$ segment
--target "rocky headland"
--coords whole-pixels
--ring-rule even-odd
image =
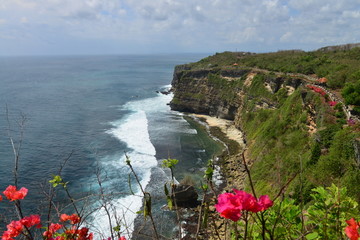
[[[250,169],[253,184],[258,194],[267,194],[272,197],[285,195],[298,201],[310,201],[311,189],[317,186],[328,186],[332,183],[341,183],[341,187],[347,187],[349,195],[359,200],[360,194],[353,182],[360,184],[359,124],[360,101],[353,99],[360,74],[358,69],[360,48],[352,45],[351,47],[329,47],[312,52],[296,51],[286,51],[264,54],[235,53],[229,52],[215,54],[195,63],[180,65],[175,67],[172,84],[173,99],[170,103],[171,109],[188,113],[209,125],[209,133],[225,143],[226,149],[215,164],[219,166],[225,184],[216,192],[229,191],[234,188],[250,191],[243,158]],[[224,222],[213,214],[216,227],[209,231],[219,233],[220,239],[227,234]]]

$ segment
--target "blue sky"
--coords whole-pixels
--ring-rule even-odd
[[[324,46],[360,42],[360,0],[196,0],[9,0],[0,0],[0,55],[114,54],[124,54],[198,52],[212,53],[226,51],[241,51],[264,52],[291,49],[313,50]]]

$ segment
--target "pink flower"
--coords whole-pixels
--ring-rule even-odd
[[[3,193],[10,201],[18,200],[23,199],[27,195],[28,191],[29,190],[23,187],[19,190],[16,189],[16,186],[9,185],[5,190]]]
[[[123,236],[118,239],[119,240],[125,240],[127,239]]]
[[[233,221],[237,221],[240,219],[242,211],[246,211],[255,212],[263,211],[267,209],[273,205],[273,203],[266,194],[261,196],[258,200],[252,195],[244,191],[233,189],[236,194],[228,193],[223,193],[218,196],[218,204],[215,205],[216,210],[220,213],[220,216],[227,218]]]
[[[236,195],[239,199],[242,205],[242,210],[245,210],[253,212],[258,212],[258,210],[259,206],[258,206],[256,198],[252,195],[244,191],[233,189],[233,190],[236,194]]]
[[[346,221],[346,223],[349,225],[345,228],[345,232],[349,239],[352,240],[358,240],[360,237],[358,230],[360,223],[360,221],[358,224],[354,218],[350,218],[352,219]]]
[[[347,121],[348,125],[355,125],[356,123],[354,119],[350,119]]]
[[[271,201],[268,195],[263,195],[259,197],[258,203],[260,207],[260,210],[258,211],[262,211],[266,210],[272,206],[273,206],[273,201]]]
[[[233,221],[237,221],[240,219],[241,215],[242,205],[238,198],[239,197],[234,194],[230,193],[223,193],[218,196],[218,204],[215,205],[216,210],[220,213],[220,216],[230,219]]]

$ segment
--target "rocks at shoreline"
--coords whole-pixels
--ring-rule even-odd
[[[198,200],[198,194],[194,186],[188,185],[178,184],[180,185],[175,185],[174,190],[174,200],[175,202],[178,207],[188,208],[192,208],[197,206],[201,203]]]
[[[168,95],[173,91],[170,89],[168,90],[160,90],[162,91],[157,90],[156,93],[160,93],[164,95]]]

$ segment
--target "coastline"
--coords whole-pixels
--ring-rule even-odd
[[[242,154],[246,147],[246,145],[243,132],[235,127],[234,121],[219,118],[201,114],[189,114],[189,116],[206,125],[208,130],[209,136],[220,142],[225,146],[226,150],[218,158],[217,162],[215,162],[215,165],[218,166],[221,176],[224,182],[223,186],[218,189],[220,190],[232,190],[233,188],[240,189],[244,189],[244,181],[246,177],[245,170],[242,161]]]
[[[208,215],[209,219],[209,223],[207,227],[201,230],[199,236],[205,237],[202,239],[226,239],[230,237],[228,231],[227,233],[228,223],[224,218],[221,218],[215,209],[217,195],[225,191],[232,191],[233,188],[240,189],[244,189],[246,174],[242,159],[242,154],[246,147],[244,139],[244,135],[242,131],[236,128],[233,121],[210,116],[209,115],[195,114],[185,114],[193,120],[207,128],[208,136],[219,142],[224,146],[224,150],[216,156],[214,163],[214,170],[213,181],[215,184],[215,192],[209,194],[207,198],[209,209]],[[187,233],[183,240],[195,239],[194,234],[197,230],[193,227],[198,225],[198,214],[196,210],[187,209],[194,214],[184,222],[186,223],[183,227],[186,233]]]
[[[213,127],[218,127],[225,134],[228,139],[236,141],[240,146],[243,150],[245,147],[244,138],[243,134],[240,130],[236,128],[233,121],[219,118],[201,114],[191,114],[191,116],[193,116],[200,120],[202,119],[206,120],[202,122],[205,122],[210,128]]]
[[[184,114],[185,120],[193,122],[202,127],[209,137],[223,145],[223,149],[214,155],[214,172],[213,181],[215,185],[215,196],[211,193],[207,196],[209,207],[209,224],[207,228],[201,229],[199,236],[206,237],[210,239],[219,239],[209,237],[211,232],[217,232],[221,239],[226,237],[226,227],[227,223],[219,216],[214,207],[216,200],[216,196],[222,192],[226,191],[230,191],[234,188],[243,189],[245,179],[246,175],[242,166],[241,155],[245,146],[243,134],[240,130],[236,128],[233,121],[223,119],[199,114]],[[182,225],[183,233],[182,240],[186,240],[195,239],[196,228],[198,223],[198,209],[188,208],[180,210],[185,217]],[[143,231],[145,229],[151,229],[149,223],[145,224],[141,220],[142,216],[138,216],[135,222],[135,229],[133,233],[134,239],[147,239],[145,234],[151,234],[151,232]],[[161,214],[160,220],[165,217],[169,228],[177,223],[171,221],[172,217]],[[150,191],[154,199],[161,199],[163,194],[148,188],[147,191]],[[156,209],[163,211],[160,206],[152,206]],[[150,180],[159,183],[160,178]],[[164,184],[156,184],[160,186]],[[173,214],[169,212],[167,214]]]

